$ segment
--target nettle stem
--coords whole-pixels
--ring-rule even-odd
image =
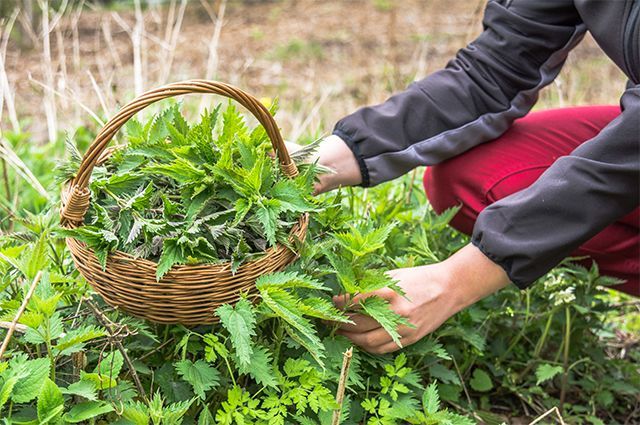
[[[563,363],[563,367],[564,371],[563,373],[561,387],[560,402],[559,409],[562,414],[563,410],[563,405],[565,400],[568,382],[569,366],[570,336],[571,338],[571,316],[570,307],[568,304],[565,308],[565,322],[566,320],[565,329],[564,342]]]
[[[353,349],[352,347],[343,353],[343,362],[340,376],[337,390],[336,397],[337,408],[333,412],[332,425],[339,425],[346,384],[348,380],[348,376],[353,353]]]

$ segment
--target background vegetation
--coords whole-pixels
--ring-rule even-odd
[[[39,270],[44,276],[13,338],[0,369],[0,415],[6,423],[20,423],[20,418],[64,418],[68,421],[113,421],[128,408],[130,423],[174,423],[209,420],[204,408],[224,424],[226,412],[239,411],[246,422],[262,420],[247,412],[272,409],[265,402],[272,393],[281,397],[304,377],[326,410],[297,405],[293,393],[284,409],[290,422],[328,423],[343,350],[349,346],[321,324],[315,325],[326,356],[324,370],[283,328],[277,318],[267,317],[250,343],[254,350],[267,350],[280,381],[271,386],[244,371],[234,354],[237,347],[226,328],[190,329],[145,324],[106,307],[77,275],[61,240],[55,236],[60,185],[52,172],[68,138],[83,152],[99,125],[136,94],[165,82],[191,78],[215,78],[235,84],[267,100],[278,97],[282,108],[276,118],[290,140],[308,141],[329,131],[338,118],[360,106],[381,101],[411,81],[439,68],[479,31],[483,2],[363,0],[339,1],[171,1],[161,2],[23,1],[0,1],[0,155],[1,159],[0,220],[1,327],[7,328]],[[437,332],[399,355],[377,357],[356,351],[343,421],[379,423],[464,421],[443,411],[456,411],[473,421],[528,423],[549,412],[539,423],[636,423],[640,421],[639,377],[640,309],[637,302],[604,288],[596,270],[562,265],[528,291],[507,290],[457,315]],[[312,234],[317,245],[334,243],[326,233],[342,231],[347,223],[389,229],[386,240],[364,261],[380,269],[442,260],[465,240],[446,227],[447,217],[438,218],[429,210],[419,183],[419,171],[374,190],[353,189],[325,200],[332,207],[317,215]],[[604,56],[589,38],[576,49],[558,80],[543,92],[537,108],[593,103],[616,103],[625,79]],[[299,266],[319,281],[337,283],[333,265],[310,245]],[[212,99],[185,100],[185,110],[194,120]],[[130,369],[120,349],[133,361]],[[143,112],[140,119],[149,118],[154,110]],[[393,406],[408,407],[404,413]]]

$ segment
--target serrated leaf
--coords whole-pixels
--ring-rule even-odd
[[[186,260],[183,249],[178,243],[177,239],[173,238],[174,239],[165,239],[163,243],[162,253],[158,262],[156,274],[156,279],[159,281],[175,264],[183,264]]]
[[[94,401],[97,400],[97,389],[95,383],[89,380],[81,380],[71,384],[66,388],[61,388],[62,394],[74,395],[79,396],[85,398],[90,401]]]
[[[74,406],[63,416],[63,420],[70,423],[80,423],[89,419],[95,418],[99,416],[113,411],[114,409],[112,405],[101,401],[89,401],[80,403]]]
[[[437,384],[434,382],[427,387],[423,394],[422,400],[423,408],[426,414],[430,415],[436,413],[440,408],[440,400],[438,392]]]
[[[241,365],[238,366],[238,371],[243,374],[248,374],[259,384],[268,387],[277,388],[277,383],[273,367],[271,354],[267,348],[262,346],[255,346],[250,359],[250,363],[246,367]]]
[[[400,347],[402,347],[400,334],[398,332],[398,328],[401,326],[414,327],[407,319],[393,311],[390,307],[390,302],[377,296],[371,296],[359,302],[362,312],[376,320],[392,338],[395,343]]]
[[[120,373],[122,367],[124,362],[124,359],[120,351],[112,351],[106,356],[101,359],[99,363],[94,370],[94,373],[116,379]]]
[[[536,385],[539,385],[544,382],[548,381],[552,379],[557,375],[563,373],[563,367],[558,365],[554,365],[543,363],[537,367],[536,372],[535,371],[537,380]]]
[[[343,323],[354,323],[346,317],[341,311],[337,309],[333,303],[327,299],[316,297],[308,297],[301,300],[304,307],[303,308],[305,315],[325,320]]]
[[[248,366],[251,362],[251,357],[253,352],[251,339],[256,335],[255,332],[256,320],[251,303],[243,298],[237,302],[235,306],[226,304],[216,309],[216,314],[220,319],[222,324],[229,333],[238,361],[239,366],[243,367]]]
[[[64,408],[64,401],[62,393],[56,384],[48,378],[46,378],[41,388],[37,401],[37,414],[40,424],[46,424],[52,422],[56,422],[61,415]]]
[[[269,287],[261,290],[262,299],[266,306],[274,312],[278,316],[304,337],[304,345],[309,348],[311,353],[322,353],[324,348],[319,338],[313,325],[310,321],[303,317],[304,312],[300,309],[299,301],[289,293],[280,288],[274,287]]]
[[[45,358],[39,358],[41,359],[29,360],[24,363],[24,369],[28,372],[27,376],[17,381],[11,393],[11,399],[16,403],[26,403],[36,398],[50,372],[50,361]]]
[[[272,246],[276,245],[276,233],[278,225],[279,208],[272,202],[259,205],[256,211],[256,217],[262,226],[266,238],[270,245]]]
[[[267,290],[271,287],[278,287],[283,289],[298,288],[324,290],[328,290],[330,289],[322,284],[324,283],[305,275],[294,272],[276,272],[260,276],[256,281],[256,288],[263,290]]]
[[[183,360],[176,363],[175,366],[177,373],[187,382],[191,385],[195,393],[200,399],[205,400],[205,392],[216,387],[219,383],[220,376],[219,372],[203,360],[197,360],[196,362],[192,362],[189,360]]]
[[[57,343],[53,348],[55,354],[68,355],[83,349],[85,343],[94,339],[102,337],[106,334],[104,330],[94,326],[87,326],[71,330],[65,334],[65,335],[58,339]]]
[[[481,392],[487,392],[493,388],[493,384],[490,377],[487,372],[481,369],[475,369],[473,373],[472,378],[469,382],[470,386],[475,390]]]

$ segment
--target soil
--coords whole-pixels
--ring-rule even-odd
[[[216,68],[207,75],[207,63],[210,59],[209,48],[221,2],[187,1],[184,19],[177,33],[175,48],[171,45],[170,5],[152,6],[140,12],[143,19],[140,55],[139,90],[151,88],[167,82],[193,78],[214,78],[237,85],[259,97],[279,97],[281,109],[277,119],[287,136],[295,139],[304,133],[321,134],[329,132],[336,120],[361,106],[382,101],[411,82],[443,67],[456,52],[480,32],[484,1],[396,0],[354,0],[332,1],[295,0],[265,1],[230,1],[226,3],[218,44],[214,51]],[[118,107],[132,99],[136,91],[133,35],[136,24],[136,12],[130,6],[107,9],[92,4],[83,10],[76,21],[73,10],[62,17],[51,33],[53,86],[59,93],[55,98],[58,130],[71,132],[79,125],[95,125],[85,107],[104,118],[111,116]],[[625,83],[622,74],[601,52],[593,40],[587,39],[571,56],[558,82],[543,93],[538,107],[591,103],[615,103]],[[15,94],[17,113],[24,128],[31,131],[35,140],[44,141],[47,137],[43,87],[38,82],[46,82],[42,36],[30,48],[15,30],[8,46],[6,65],[10,85]],[[6,108],[1,125],[9,129]]]

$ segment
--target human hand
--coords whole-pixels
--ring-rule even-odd
[[[458,311],[455,301],[449,294],[450,283],[441,263],[430,265],[392,270],[387,273],[396,281],[398,286],[404,291],[405,297],[390,289],[386,288],[370,293],[358,295],[350,299],[343,296],[334,297],[334,302],[338,308],[344,309],[349,305],[355,305],[365,298],[376,295],[388,301],[391,309],[396,313],[406,318],[414,327],[400,326],[398,329],[403,347],[416,342],[439,327],[442,323]],[[357,313],[348,313],[349,318],[355,323],[341,323],[337,333],[346,336],[354,343],[370,353],[381,354],[392,352],[401,348],[392,339],[389,333],[373,318]]]
[[[436,329],[454,314],[508,284],[509,280],[503,269],[485,256],[478,248],[469,244],[443,262],[431,265],[393,270],[388,273],[398,281],[397,285],[406,293],[404,297],[388,288],[357,296],[350,300],[342,296],[334,297],[334,303],[341,309],[369,296],[376,295],[389,301],[391,307],[396,313],[406,317],[414,327],[401,326],[398,330],[403,346],[413,344]],[[390,353],[400,348],[378,322],[367,316],[357,313],[348,314],[354,324],[346,323],[340,324],[338,332],[366,351],[376,354]]]
[[[318,194],[326,192],[342,186],[351,186],[360,184],[362,180],[359,166],[353,153],[342,139],[334,135],[330,135],[321,141],[316,153],[312,157],[308,158],[309,163],[316,161],[320,165],[333,171],[330,173],[326,173],[318,175],[318,181],[315,187],[315,193]],[[301,150],[305,147],[292,142],[285,141],[286,149],[292,155]]]

